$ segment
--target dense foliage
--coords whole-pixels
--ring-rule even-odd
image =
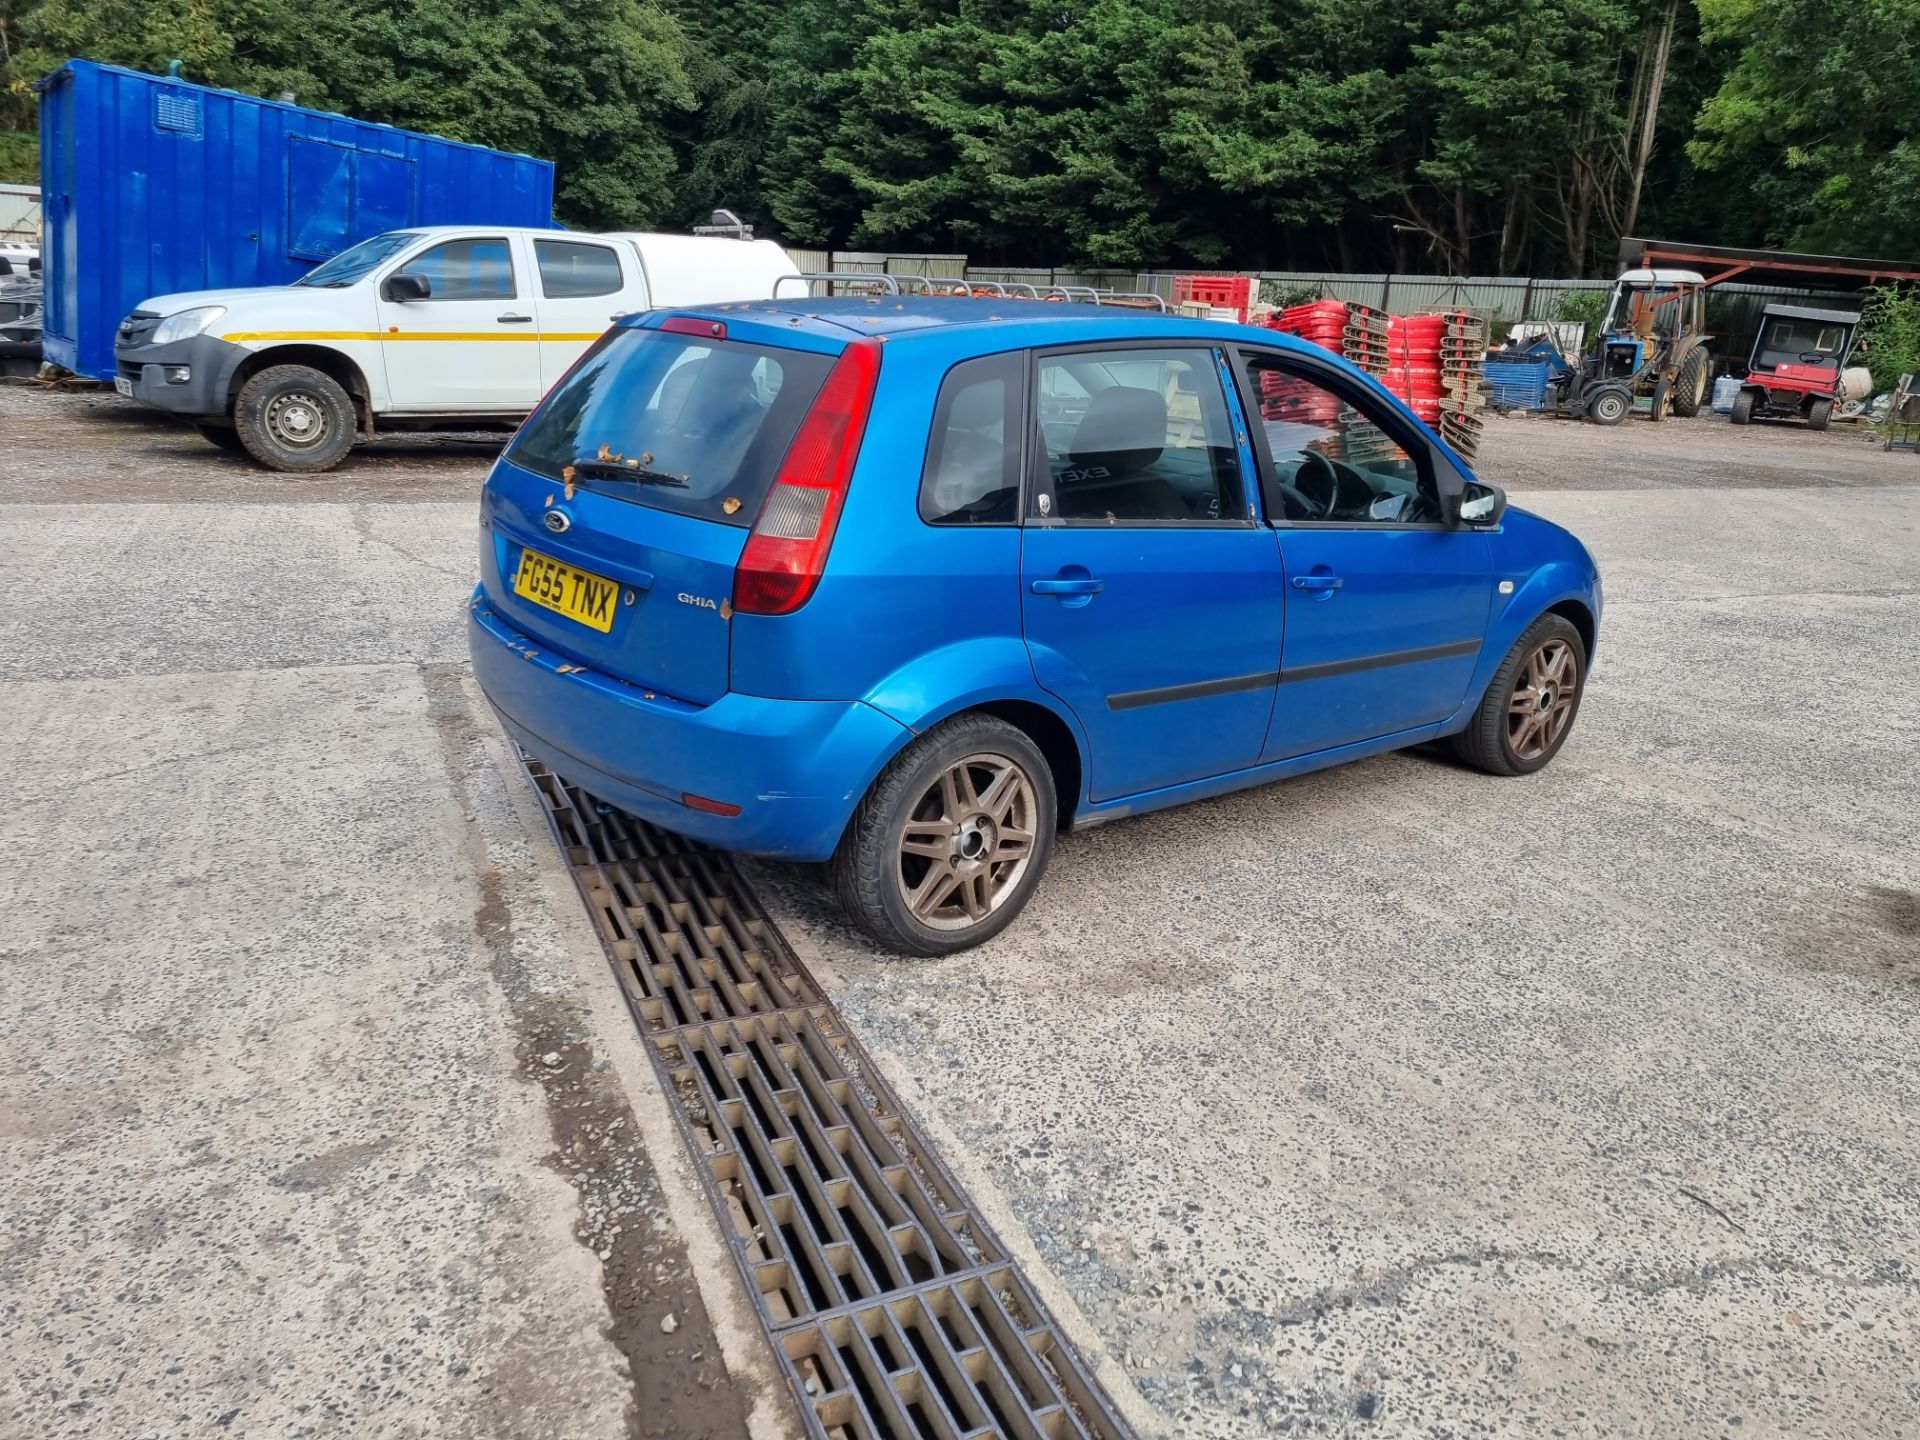
[[[793,244],[964,250],[975,257],[1032,263],[1180,264],[1543,274],[1610,271],[1621,233],[1893,255],[1920,255],[1920,0],[863,0],[332,0],[0,0],[0,172],[30,179],[33,113],[31,81],[71,53],[157,70],[177,57],[188,77],[554,158],[562,217],[585,225],[681,225],[724,203]]]

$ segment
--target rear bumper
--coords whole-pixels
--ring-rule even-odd
[[[730,693],[704,708],[656,695],[592,670],[560,670],[568,662],[514,631],[477,590],[469,603],[469,646],[476,677],[511,738],[564,779],[667,830],[726,849],[793,860],[816,861],[830,857],[857,802],[885,762],[910,736],[902,725],[864,703],[779,700]],[[742,807],[738,816],[722,816],[691,808],[680,800],[687,793]]]

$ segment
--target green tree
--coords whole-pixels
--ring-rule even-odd
[[[1751,190],[1769,242],[1818,251],[1903,256],[1920,255],[1920,46],[1920,0],[1804,0],[1789,6],[1755,0],[1698,0],[1704,38],[1734,56],[1723,81],[1702,107],[1689,153],[1697,166],[1727,176],[1731,187]]]

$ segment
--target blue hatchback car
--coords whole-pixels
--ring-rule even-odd
[[[1578,711],[1601,611],[1601,583],[1588,551],[1568,531],[1514,508],[1371,378],[1321,349],[1271,331],[1120,308],[956,297],[765,301],[626,317],[554,388],[493,469],[482,500],[481,582],[469,605],[475,672],[511,736],[558,774],[662,827],[738,852],[826,862],[848,913],[887,947],[940,954],[983,941],[1011,922],[1039,883],[1058,833],[1447,736],[1466,762],[1500,776],[1538,771],[1562,746]]]

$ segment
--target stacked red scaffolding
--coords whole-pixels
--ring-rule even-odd
[[[1389,390],[1407,403],[1422,420],[1437,425],[1439,421],[1441,392],[1440,352],[1445,326],[1444,317],[1437,315],[1393,316],[1389,323],[1388,361],[1384,381]]]
[[[1465,312],[1443,312],[1443,329],[1440,344],[1440,431],[1444,439],[1469,460],[1475,456],[1483,424],[1479,414],[1486,400],[1482,387],[1486,349],[1486,322]]]

